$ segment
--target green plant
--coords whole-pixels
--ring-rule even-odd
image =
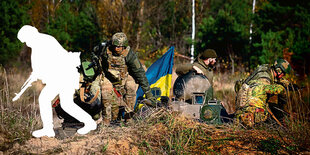
[[[108,148],[109,142],[108,142],[102,147],[101,151],[102,153],[106,152],[107,148]]]
[[[280,141],[276,139],[272,138],[268,138],[267,140],[263,140],[259,142],[258,149],[263,151],[266,152],[273,154],[278,154],[278,150],[283,146],[280,145],[282,145]]]

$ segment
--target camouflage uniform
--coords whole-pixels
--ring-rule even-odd
[[[241,120],[241,122],[250,127],[251,127],[256,123],[262,122],[266,120],[268,116],[268,113],[267,108],[269,108],[267,103],[269,95],[284,95],[285,93],[285,89],[282,85],[278,84],[272,84],[267,80],[253,80],[249,82],[249,87],[247,90],[247,96],[245,101],[239,106],[239,110],[237,110],[236,115],[237,121]],[[272,101],[275,102],[277,101]]]
[[[119,112],[119,108],[125,108],[125,112],[132,112],[135,102],[135,91],[129,86],[128,75],[131,75],[134,79],[136,83],[140,85],[142,89],[146,94],[151,93],[148,81],[146,77],[145,72],[140,62],[135,53],[127,44],[127,37],[124,41],[121,35],[124,33],[116,33],[112,38],[113,41],[120,41],[117,43],[111,43],[114,44],[122,43],[125,45],[120,45],[127,48],[120,53],[112,52],[114,47],[110,45],[107,50],[103,51],[102,62],[102,69],[106,79],[108,79],[112,83],[113,89],[105,89],[110,86],[103,86],[102,97],[102,101],[104,105],[103,115],[105,119],[112,120],[116,120],[118,116]],[[98,47],[94,49],[102,50],[105,48]],[[121,34],[120,36],[117,35]]]
[[[278,59],[273,66],[267,65],[269,64],[264,64],[260,66],[246,79],[237,81],[235,86],[235,90],[237,94],[236,99],[236,103],[237,109],[235,117],[236,117],[238,122],[240,121],[244,124],[249,127],[253,127],[255,123],[262,122],[266,120],[268,116],[268,110],[270,104],[278,104],[278,96],[283,97],[281,98],[286,98],[285,94],[286,92],[285,88],[282,85],[286,86],[290,83],[286,79],[282,78],[278,79],[276,74],[280,72],[288,73],[290,70],[290,66],[287,61],[282,59]],[[282,71],[277,71],[280,67]]]
[[[96,76],[95,80],[91,82],[86,82],[82,73],[80,76],[80,84],[79,89],[75,92],[74,97],[74,103],[75,103],[89,114],[91,115],[93,119],[97,120],[103,106],[101,103],[101,86],[100,88],[101,82],[101,75]],[[58,116],[59,117],[64,119],[64,123],[78,123],[80,122],[65,112],[57,102],[54,102],[53,107],[55,107],[55,110]]]

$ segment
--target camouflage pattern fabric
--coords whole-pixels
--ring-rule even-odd
[[[109,66],[107,72],[114,79],[116,79],[115,82],[111,83],[112,86],[109,87],[105,82],[105,84],[102,89],[103,89],[102,94],[103,98],[102,99],[104,107],[103,114],[104,118],[108,120],[116,120],[118,116],[120,107],[125,107],[125,111],[128,112],[134,111],[133,110],[135,95],[135,90],[133,90],[129,87],[128,80],[128,71],[127,66],[125,60],[125,56],[122,55],[118,56],[114,56],[111,51],[107,50],[108,58],[108,62]],[[107,80],[107,78],[104,79]]]
[[[117,33],[112,36],[112,44],[116,46],[123,46],[127,47],[128,45],[128,41],[127,37],[124,33],[120,32],[121,33]]]
[[[96,119],[100,118],[95,115],[100,115],[101,110],[103,106],[102,107],[101,100],[101,92],[100,94],[101,88],[101,75],[97,76],[96,79],[92,82],[87,82],[85,90],[85,94],[84,99],[85,102],[81,101],[80,96],[80,92],[82,84],[86,82],[83,79],[83,74],[80,74],[80,84],[79,89],[75,92],[74,97],[74,103],[76,104],[84,110],[89,114],[91,115],[93,119],[98,120]],[[66,123],[80,123],[80,122],[67,113],[61,108],[60,104],[59,104],[55,106],[55,109],[57,116],[64,119],[63,126],[63,128]],[[97,92],[98,90],[99,92],[98,97],[94,98],[94,102],[90,103],[85,103],[87,102],[93,99],[93,98]]]
[[[118,107],[125,107],[126,111],[133,109],[135,98],[135,89],[132,89],[132,87],[127,87],[128,83],[136,83],[141,87],[144,92],[150,91],[149,84],[145,74],[145,71],[140,62],[134,51],[128,46],[120,53],[112,53],[116,45],[116,41],[114,46],[113,43],[113,37],[112,38],[112,42],[113,46],[109,46],[105,51],[102,51],[101,64],[102,69],[105,79],[103,79],[102,90],[102,103],[104,104],[104,108],[102,113],[104,119],[110,121],[117,117],[116,113],[118,113]],[[100,44],[94,48],[94,52],[96,53],[100,52],[97,50],[103,50],[105,49],[103,44]],[[117,97],[117,95],[114,91],[114,87],[119,94],[121,94],[121,98]],[[128,77],[129,74],[134,80],[134,81],[129,82]],[[108,80],[111,84],[106,85]]]
[[[282,85],[278,84],[270,84],[266,81],[262,80],[251,80],[248,88],[251,92],[247,94],[245,103],[242,104],[237,111],[236,114],[237,121],[241,121],[244,124],[249,127],[253,127],[255,123],[257,123],[262,122],[266,120],[268,116],[267,107],[268,109],[268,94],[270,95],[274,95],[285,94],[285,89]]]
[[[136,92],[135,84],[133,80],[127,80],[123,86],[119,87],[119,88],[124,90],[122,96],[120,97],[117,96],[111,83],[110,84],[106,78],[103,80],[105,81],[103,85],[102,86],[102,101],[104,105],[104,108],[102,112],[103,118],[109,120],[109,121],[117,119],[120,107],[124,107],[126,112],[130,112],[134,110],[133,109],[135,102],[135,90]]]

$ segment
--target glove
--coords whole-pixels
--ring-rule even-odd
[[[150,90],[146,92],[145,93],[146,99],[150,99],[150,98],[154,97]]]
[[[155,107],[156,107],[158,101],[153,95],[151,92],[152,91],[148,91],[144,94],[146,95],[146,99],[150,100],[152,105],[150,106]]]
[[[288,87],[290,84],[290,82],[286,79],[282,78],[280,81],[280,83],[282,83],[284,87]]]

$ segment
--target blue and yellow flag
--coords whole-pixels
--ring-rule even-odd
[[[146,76],[149,82],[150,86],[150,87],[153,91],[152,92],[155,97],[154,93],[158,92],[159,91],[155,91],[160,89],[160,96],[165,96],[169,97],[170,93],[172,77],[172,72],[174,57],[174,47],[172,46],[166,53],[149,67],[146,72]],[[136,103],[134,108],[136,108],[138,98],[144,95],[144,93],[140,86],[136,93]]]

